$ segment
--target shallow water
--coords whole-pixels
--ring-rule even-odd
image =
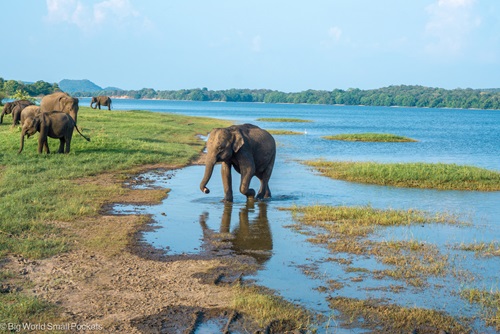
[[[211,193],[207,196],[198,189],[204,166],[192,166],[163,175],[152,172],[142,176],[157,186],[172,189],[168,197],[161,205],[149,206],[116,205],[114,210],[121,213],[132,212],[150,213],[161,228],[145,233],[144,238],[154,246],[168,250],[168,254],[195,254],[203,251],[203,235],[209,229],[215,232],[229,232],[233,235],[232,251],[254,256],[263,267],[255,275],[246,278],[273,289],[284,297],[335,319],[336,315],[329,307],[326,298],[330,296],[343,296],[355,298],[383,298],[398,305],[431,308],[445,311],[454,316],[473,316],[479,309],[459,298],[456,292],[469,287],[498,291],[500,257],[485,258],[451,248],[461,243],[498,241],[500,237],[500,192],[443,191],[399,188],[360,184],[328,179],[297,161],[309,159],[440,162],[466,164],[497,170],[500,165],[500,113],[496,111],[478,111],[357,107],[249,104],[119,100],[113,106],[120,110],[120,103],[130,103],[129,109],[144,109],[232,119],[239,123],[250,122],[268,129],[284,129],[308,132],[298,136],[276,136],[278,143],[278,155],[270,185],[273,196],[271,201],[247,203],[246,198],[236,192],[239,174],[234,173],[235,202],[231,205],[220,203],[223,194],[219,170],[215,170],[209,185]],[[452,275],[429,279],[429,286],[423,289],[406,286],[405,282],[389,279],[374,279],[370,274],[346,271],[346,266],[324,260],[332,256],[325,248],[306,242],[307,237],[288,227],[293,222],[290,213],[277,208],[319,203],[334,205],[370,205],[376,208],[412,209],[457,214],[472,226],[430,225],[381,229],[373,238],[379,240],[417,240],[438,245],[442,252],[449,255],[449,263],[456,271],[469,270],[477,278],[469,280]],[[346,143],[323,140],[320,136],[348,132],[388,132],[417,139],[417,143]],[[383,269],[384,265],[372,258],[352,256],[352,268]],[[313,123],[272,123],[255,121],[260,117],[293,117],[313,120]],[[340,290],[318,289],[326,286],[331,279],[344,283]],[[479,321],[475,328],[482,332],[495,332]],[[403,292],[393,292],[389,288],[394,285],[403,287]],[[253,187],[258,188],[258,180],[253,180]],[[332,332],[341,332],[339,327]]]

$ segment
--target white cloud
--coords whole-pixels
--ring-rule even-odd
[[[425,28],[427,35],[431,37],[433,41],[427,45],[427,51],[431,53],[436,53],[440,54],[444,53],[458,55],[464,49],[467,43],[467,39],[472,31],[481,24],[481,18],[474,13],[476,0],[439,0],[425,8],[430,16]]]
[[[260,35],[256,35],[252,40],[252,45],[251,47],[252,51],[256,52],[260,52],[262,48],[262,40]]]
[[[79,0],[47,0],[47,5],[48,13],[45,20],[50,23],[66,23],[75,25],[82,30],[86,32],[94,31],[105,24],[123,27],[123,26],[136,25],[142,26],[142,28],[150,28],[152,24],[147,18],[143,17],[132,5],[129,0],[108,0],[96,2],[92,5]]]
[[[328,35],[335,41],[339,41],[341,37],[342,33],[342,31],[339,27],[335,26],[336,27],[331,27],[328,32]]]

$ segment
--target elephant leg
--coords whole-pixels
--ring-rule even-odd
[[[63,153],[64,151],[65,142],[65,138],[64,137],[60,137],[62,138],[58,138],[60,139],[60,143],[58,153]]]
[[[70,152],[71,136],[69,136],[65,138],[66,143],[65,152],[66,154]]]
[[[224,191],[225,196],[224,197],[224,201],[227,202],[231,202],[233,201],[232,180],[231,170],[231,166],[229,163],[223,162],[221,165],[221,173]]]
[[[248,198],[254,198],[255,196],[255,190],[250,188],[249,189],[251,179],[252,179],[253,175],[254,177],[255,169],[253,165],[251,166],[240,167],[241,173],[241,177],[240,192]]]
[[[43,150],[44,151],[48,154],[50,153],[50,148],[49,150],[48,142],[46,136],[45,138],[41,136],[39,137],[38,148],[38,153],[41,154]]]
[[[267,198],[271,198],[271,192],[269,186],[269,182],[272,172],[274,164],[274,157],[271,162],[267,167],[260,177],[261,185],[259,192],[257,196],[258,199]]]
[[[101,105],[102,104],[98,103],[99,110],[101,110]]]

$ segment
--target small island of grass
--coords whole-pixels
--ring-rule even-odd
[[[409,138],[392,134],[374,133],[356,133],[354,134],[341,134],[329,136],[324,136],[323,138],[330,140],[352,141],[373,142],[416,142],[416,140]]]
[[[308,120],[292,118],[258,118],[257,121],[270,122],[278,122],[297,123],[309,123],[313,121]]]
[[[324,175],[336,179],[372,184],[401,187],[422,188],[446,190],[491,191],[500,191],[500,173],[493,171],[472,166],[467,166],[452,164],[434,163],[387,163],[365,162],[347,162],[337,161],[333,162],[323,161],[309,161],[304,163],[314,167]]]
[[[304,134],[304,133],[296,131],[286,130],[267,130],[270,134],[275,135],[300,135]]]

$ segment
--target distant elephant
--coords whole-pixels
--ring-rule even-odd
[[[53,111],[51,112],[44,112],[34,117],[29,116],[26,119],[23,126],[21,136],[21,144],[18,153],[22,152],[24,145],[24,139],[25,135],[33,135],[37,132],[41,132],[38,139],[38,153],[41,154],[43,148],[48,155],[50,152],[47,137],[56,138],[60,138],[60,144],[58,153],[70,153],[70,145],[74,128],[76,127],[75,122],[71,116],[63,112],[57,111]],[[90,139],[86,137],[76,128],[79,134],[88,141],[90,141]]]
[[[68,114],[72,117],[74,121],[76,127],[77,121],[77,116],[79,108],[79,100],[76,98],[74,98],[63,92],[56,92],[43,97],[40,104],[41,112],[61,111]]]
[[[111,108],[112,100],[107,96],[99,96],[97,97],[92,97],[91,103],[90,105],[93,109],[97,109],[97,106],[100,110],[101,108],[101,106],[107,106],[109,111]],[[95,105],[95,106],[92,105],[96,104]]]
[[[19,123],[21,111],[26,107],[32,105],[34,105],[34,103],[28,100],[16,100],[18,101],[10,102],[6,103],[0,117],[0,125],[3,121],[3,118],[5,114],[11,114],[12,112],[13,122],[13,126],[17,125]]]
[[[28,106],[21,111],[20,120],[20,125],[23,126],[26,119],[29,117],[33,118],[41,113],[40,108],[41,107],[34,105],[30,105],[32,106]]]
[[[206,164],[204,176],[200,184],[200,190],[207,194],[210,192],[206,186],[210,179],[213,172],[214,166],[217,162],[222,162],[222,167],[221,171],[224,190],[224,201],[229,202],[233,201],[232,183],[231,174],[231,166],[241,175],[240,192],[249,198],[255,197],[255,191],[249,187],[252,177],[257,176],[261,182],[261,186],[257,196],[258,199],[267,198],[271,198],[271,193],[268,183],[271,176],[275,160],[276,152],[276,146],[274,138],[266,131],[252,124],[244,124],[231,126],[227,128],[218,128],[214,129],[210,132],[207,144],[207,151]]]

